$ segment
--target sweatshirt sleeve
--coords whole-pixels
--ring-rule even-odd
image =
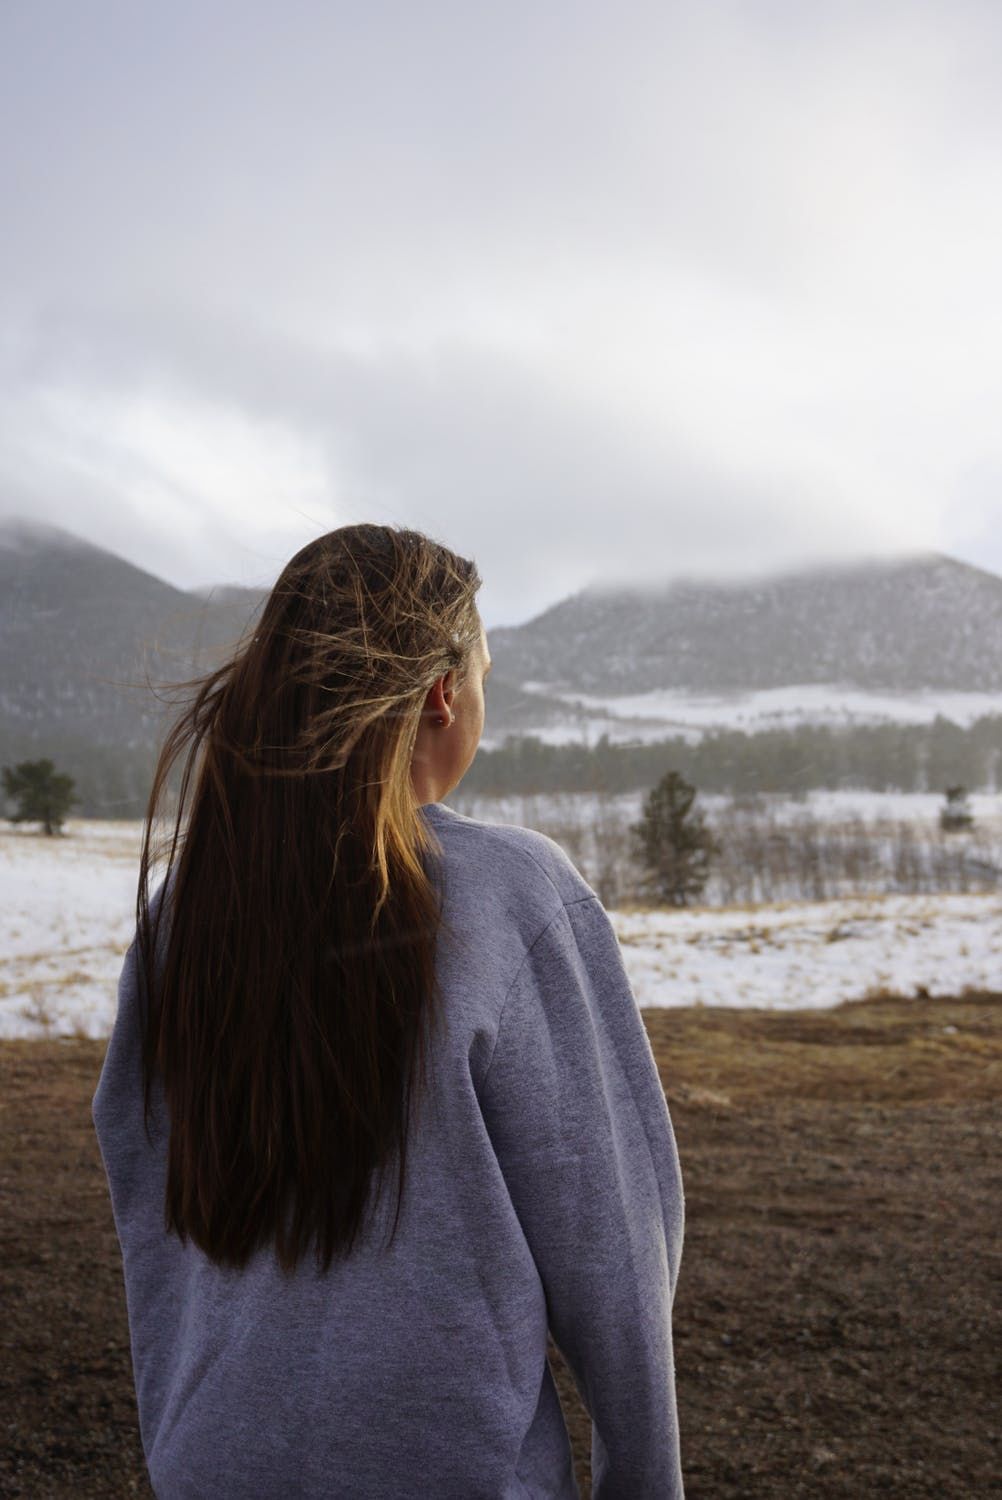
[[[567,1360],[592,1419],[593,1500],[677,1500],[683,1496],[671,1320],[683,1241],[684,1197],[676,1141],[655,1061],[611,922],[595,895],[564,904],[527,953],[505,999],[494,1050],[482,1087],[481,1108],[506,1184],[543,1282],[552,1337]]]

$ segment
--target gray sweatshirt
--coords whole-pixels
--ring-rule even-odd
[[[134,937],[119,980],[117,1017],[92,1107],[122,1253],[141,1439],[158,1500],[573,1500],[577,1495],[569,1438],[545,1355],[548,1327],[572,1371],[592,1419],[593,1494],[597,1500],[675,1500],[683,1495],[670,1321],[683,1241],[684,1199],[675,1138],[654,1058],[611,923],[597,896],[555,842],[531,829],[478,822],[434,802],[421,809],[442,845],[443,913],[459,941],[440,941],[437,959],[447,1022],[430,1055],[429,1094],[412,1129],[396,1240],[386,1249],[397,1198],[393,1173],[362,1246],[323,1275],[309,1254],[289,1279],[261,1249],[243,1272],[219,1267],[163,1229],[166,1126],[162,1092],[156,1092],[152,1147],[143,1132]]]

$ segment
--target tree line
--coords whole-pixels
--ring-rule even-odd
[[[942,791],[948,784],[962,784],[973,791],[994,791],[1002,786],[1002,714],[982,716],[965,728],[939,715],[928,725],[880,724],[842,728],[814,725],[752,732],[716,729],[694,743],[679,735],[648,743],[612,743],[606,733],[595,743],[546,744],[538,735],[510,736],[495,750],[481,747],[463,782],[464,791],[487,796],[573,792],[627,793],[654,786],[668,770],[675,770],[705,792],[739,794],[808,792],[814,790],[860,789],[909,792]]]

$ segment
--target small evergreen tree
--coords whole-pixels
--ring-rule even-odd
[[[944,805],[940,810],[939,820],[941,829],[948,832],[957,831],[970,827],[973,823],[973,814],[969,807],[967,789],[962,785],[954,785],[946,788]]]
[[[16,811],[7,815],[9,822],[42,821],[46,836],[59,832],[71,804],[80,800],[73,792],[74,780],[69,775],[56,773],[53,762],[46,758],[36,761],[24,761],[13,768],[6,766],[2,767],[3,787],[7,796],[16,800],[18,804]]]
[[[638,841],[640,858],[645,869],[642,884],[660,903],[682,908],[702,892],[708,877],[710,860],[719,847],[705,824],[703,814],[694,808],[696,790],[677,770],[666,773],[645,798],[640,822],[630,826]]]

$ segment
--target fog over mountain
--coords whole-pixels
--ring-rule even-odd
[[[674,581],[661,588],[592,585],[521,626],[491,632],[492,649],[501,674],[516,681],[540,680],[555,690],[621,696],[671,688],[700,692],[743,692],[801,684],[834,684],[870,690],[900,692],[935,689],[995,692],[1002,690],[1002,578],[933,552],[895,560],[814,568],[751,582]]]
[[[927,553],[886,560],[805,569],[747,582],[676,580],[659,587],[592,584],[518,627],[496,627],[488,633],[494,668],[488,689],[484,749],[527,731],[551,740],[656,739],[685,730],[695,736],[712,727],[775,727],[807,722],[928,721],[937,712],[964,724],[980,713],[1002,712],[1002,577],[939,554]],[[19,518],[0,523],[0,764],[47,755],[78,778],[90,805],[136,815],[171,709],[143,684],[176,682],[219,661],[264,604],[264,592],[226,586],[199,592],[182,591],[70,531]]]

